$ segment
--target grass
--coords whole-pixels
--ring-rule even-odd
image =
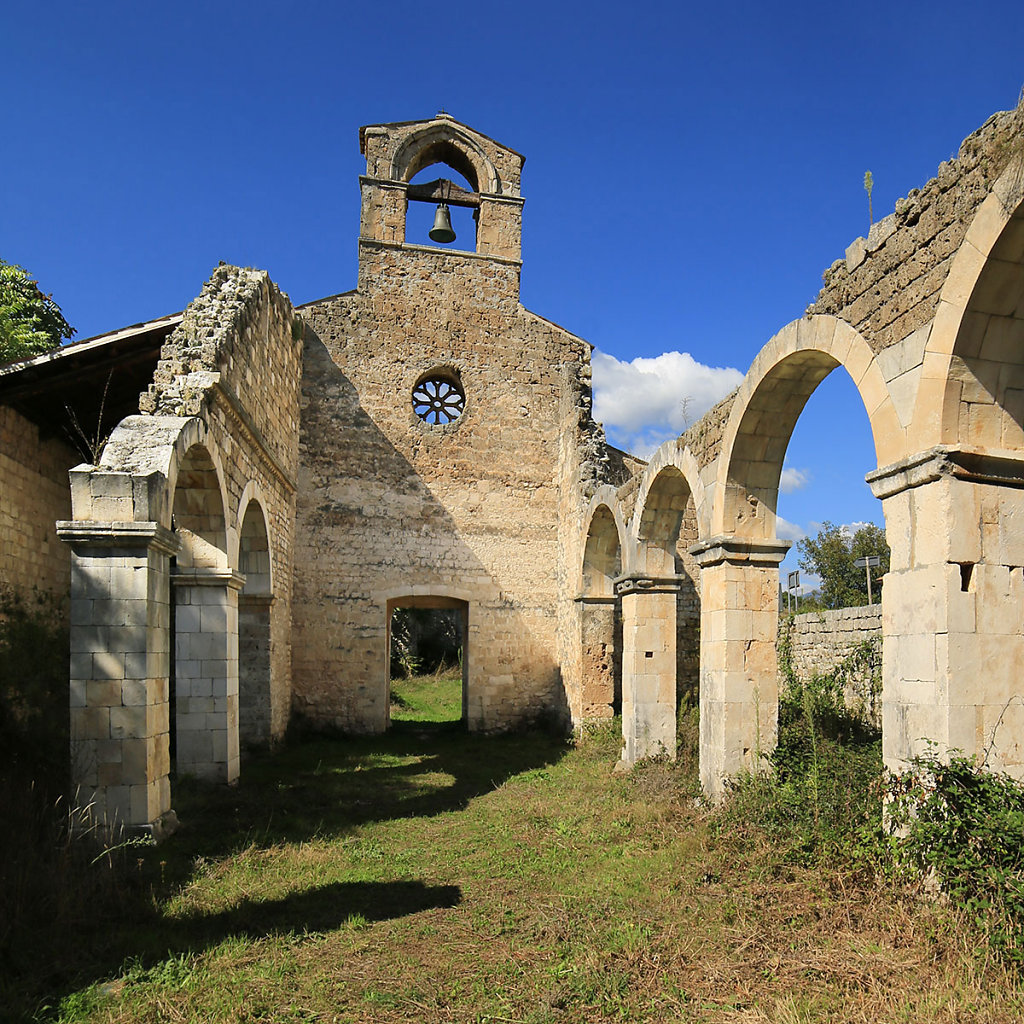
[[[412,721],[436,723],[462,721],[462,670],[460,666],[449,667],[442,665],[436,673],[415,676],[411,678],[391,680],[391,721]]]
[[[0,1000],[10,1019],[74,1022],[445,1022],[527,1024],[607,1022],[1018,1021],[1024,1013],[1024,996],[1016,979],[989,957],[948,908],[907,888],[883,886],[831,847],[812,859],[800,844],[779,842],[778,830],[693,806],[693,761],[651,761],[622,777],[611,773],[620,745],[616,721],[571,746],[539,734],[488,738],[442,729],[396,729],[382,738],[312,740],[248,762],[236,789],[178,784],[174,802],[184,824],[176,836],[125,865],[132,908],[81,920],[51,956],[27,955],[51,942],[44,921],[15,944],[26,956],[6,955]]]

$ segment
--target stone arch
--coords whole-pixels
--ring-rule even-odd
[[[668,442],[656,452],[645,473],[634,517],[635,556],[637,572],[655,578],[675,579],[675,669],[673,689],[677,705],[682,700],[696,701],[699,689],[700,568],[689,549],[706,537],[698,510],[703,511],[702,488],[695,461],[687,448],[680,449],[679,442]]]
[[[245,580],[238,597],[238,727],[240,744],[252,746],[266,744],[271,740],[272,718],[272,649],[271,608],[274,597],[274,583],[269,530],[265,510],[254,485],[250,484],[244,493],[241,505],[241,525],[238,532],[238,570]]]
[[[620,713],[622,702],[622,621],[614,584],[622,572],[625,529],[620,508],[613,488],[605,485],[594,496],[584,520],[584,540],[578,601],[580,630],[581,676],[579,702],[573,716],[583,720],[606,718]]]
[[[178,463],[171,498],[173,528],[180,541],[177,559],[179,567],[189,566],[223,570],[227,568],[227,542],[226,505],[222,478],[208,448],[199,442],[190,446]]]
[[[230,563],[246,576],[244,593],[273,595],[275,591],[275,572],[270,552],[272,548],[270,523],[267,514],[267,501],[259,484],[251,480],[245,487],[239,502],[236,528],[229,531],[229,543]],[[267,552],[266,557],[262,555],[263,550]]]
[[[658,573],[658,563],[669,566],[685,519],[689,516],[691,544],[706,536],[704,489],[696,461],[688,448],[681,447],[679,441],[669,441],[660,446],[650,460],[641,480],[630,531],[634,559],[633,566],[637,572]]]
[[[626,528],[615,490],[610,485],[603,485],[595,494],[583,519],[583,547],[580,590],[580,594],[586,596],[605,597],[614,596],[614,581],[621,573],[625,558]]]
[[[1006,169],[976,213],[953,260],[940,295],[934,323],[927,342],[913,425],[914,451],[945,444],[963,447],[1013,450],[1024,448],[1024,199],[1021,195],[1022,172],[1019,158]]]
[[[408,182],[422,169],[436,163],[446,163],[465,177],[475,192],[500,193],[501,185],[497,170],[482,148],[467,134],[450,122],[432,124],[413,134],[398,148],[393,157],[390,176],[392,180]]]
[[[895,462],[906,453],[906,437],[881,371],[866,340],[845,322],[827,315],[818,315],[789,324],[769,341],[755,359],[740,388],[724,432],[716,486],[716,499],[712,520],[712,533],[762,540],[774,539],[778,489],[785,453],[798,418],[811,394],[828,374],[841,365],[847,370],[862,400],[869,419],[878,466]]]

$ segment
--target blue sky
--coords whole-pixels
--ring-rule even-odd
[[[863,172],[873,171],[875,218],[927,179],[993,111],[1014,106],[1024,80],[1024,4],[1019,3],[699,4],[519,3],[248,3],[6,5],[0,36],[5,105],[0,198],[0,256],[28,267],[84,337],[183,308],[219,260],[266,268],[297,304],[348,289],[355,284],[360,124],[429,117],[441,108],[526,155],[523,303],[593,342],[604,361],[596,376],[599,410],[617,382],[647,380],[659,397],[604,417],[612,441],[642,448],[679,429],[684,398],[691,418],[749,364],[766,341],[815,299],[823,272],[869,224]],[[882,520],[862,477],[874,465],[866,418],[849,381],[837,370],[815,394],[798,425],[787,459],[796,488],[781,496],[779,511],[796,533],[822,521]]]

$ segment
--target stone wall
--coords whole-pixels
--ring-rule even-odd
[[[867,643],[877,645],[880,660],[882,625],[882,609],[880,604],[801,613],[781,622],[779,634],[780,684],[784,684],[786,659],[797,677],[804,680],[832,673]],[[871,701],[871,671],[861,668],[852,674],[846,694],[849,703],[865,707],[874,713],[879,694]]]
[[[154,382],[140,398],[141,414],[123,418],[106,444],[98,466],[78,466],[71,472],[72,520],[58,523],[58,533],[71,547],[72,577],[70,694],[74,781],[106,820],[164,828],[170,812],[170,734],[175,730],[177,771],[230,783],[240,774],[239,709],[245,708],[247,738],[267,741],[283,732],[288,720],[290,689],[290,604],[300,365],[291,304],[263,272],[221,265],[164,344]],[[267,638],[239,657],[239,610],[243,636]],[[170,693],[172,657],[175,706],[171,719]]]
[[[560,506],[579,515],[582,497],[562,499],[562,480],[580,480],[582,455],[573,455],[579,436],[578,397],[568,391],[572,370],[590,360],[587,344],[518,305],[518,268],[471,254],[361,244],[360,290],[303,307],[301,314],[307,326],[304,367],[294,626],[295,706],[308,720],[362,732],[384,730],[388,720],[386,657],[387,601],[448,597],[469,602],[468,718],[471,728],[501,729],[561,705],[557,634],[559,594],[568,595],[566,550],[578,542],[569,532],[577,520],[562,518],[567,545],[559,546]],[[465,392],[465,411],[451,424],[425,424],[413,411],[410,392],[423,376],[435,371],[456,378]]]
[[[70,581],[70,560],[67,548],[57,539],[55,522],[70,517],[71,501],[68,485],[68,470],[82,459],[70,445],[55,437],[41,438],[39,428],[12,408],[0,405],[0,584],[7,584],[23,591],[34,587],[62,596],[68,592]]]

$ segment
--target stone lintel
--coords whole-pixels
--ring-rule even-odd
[[[785,557],[792,545],[790,541],[775,539],[766,540],[740,537],[729,535],[722,535],[716,537],[708,538],[692,546],[688,550],[702,568],[713,566],[724,563],[752,565],[760,567],[777,567]]]
[[[617,578],[614,582],[615,591],[617,596],[624,596],[637,593],[676,593],[680,588],[682,578],[678,576],[655,577],[638,574],[632,574]]]
[[[875,496],[880,499],[888,498],[909,489],[929,484],[945,477],[949,477],[971,482],[1018,488],[1024,487],[1024,458],[1019,452],[957,448],[949,446],[937,446],[867,474],[865,478]]]
[[[240,591],[244,586],[246,579],[244,575],[232,570],[202,567],[184,567],[176,570],[170,577],[173,586],[198,586],[223,587]]]
[[[158,522],[152,521],[127,521],[123,522],[79,521],[57,521],[55,530],[61,540],[72,545],[104,548],[121,547],[142,547],[173,555],[179,550],[180,542],[176,535]]]
[[[613,595],[592,595],[580,594],[573,598],[574,601],[581,604],[592,605],[615,604],[618,598]]]
[[[446,256],[494,262],[514,267],[522,267],[522,260],[493,254],[464,250],[449,249],[402,242],[393,242],[362,236],[357,240],[360,246],[383,249],[390,249],[421,252],[432,254],[442,254]]]
[[[261,606],[270,607],[273,603],[276,597],[272,594],[264,593],[256,593],[250,594],[243,591],[240,595],[240,601],[244,601],[245,604],[250,607],[254,606],[261,607]]]

